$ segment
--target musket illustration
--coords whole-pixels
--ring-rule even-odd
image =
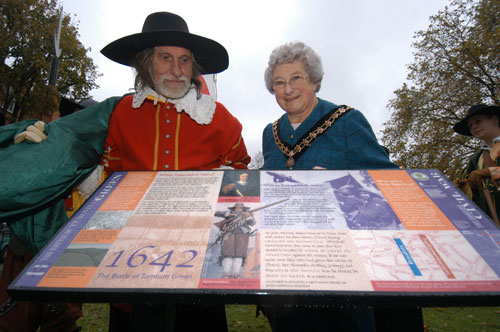
[[[273,180],[275,183],[279,183],[287,181],[290,182],[299,182],[295,180],[290,176],[285,176],[278,173],[272,172],[267,171],[268,174],[272,176],[273,176]]]
[[[221,242],[224,237],[227,233],[236,229],[244,225],[247,220],[242,216],[243,212],[242,214],[236,216],[223,222],[223,223],[217,236],[215,241],[208,246],[207,251],[216,244]],[[245,213],[251,213],[262,210],[269,207],[279,204],[286,201],[291,198],[287,198],[282,200],[278,201],[244,212]]]

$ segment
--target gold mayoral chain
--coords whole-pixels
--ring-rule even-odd
[[[311,129],[308,133],[306,133],[300,141],[293,147],[281,141],[278,132],[278,127],[279,119],[273,122],[272,128],[274,139],[278,147],[283,154],[288,157],[285,166],[290,169],[292,169],[295,163],[295,161],[310,145],[315,139],[321,135],[342,115],[353,108],[343,105],[334,109],[329,113],[333,112],[331,115],[327,114],[327,119],[322,123],[323,118],[318,121]]]

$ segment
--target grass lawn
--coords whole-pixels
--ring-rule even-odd
[[[443,332],[447,331],[452,332],[496,332],[500,331],[500,307],[454,307],[450,308],[424,308],[423,312],[424,322],[427,327],[429,332]]]
[[[426,332],[500,332],[500,307],[468,307],[458,308],[453,307],[449,308],[423,308],[424,321],[426,328]],[[271,329],[266,319],[261,315],[255,317],[256,309],[256,305],[226,305],[228,328],[230,332],[270,332]],[[92,332],[107,331],[109,316],[109,304],[90,304],[86,303],[84,306],[84,312],[85,316],[79,320],[79,324],[83,327],[83,332],[87,331]]]

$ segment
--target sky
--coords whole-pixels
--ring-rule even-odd
[[[228,0],[144,0],[140,1],[122,0],[59,0],[66,14],[70,14],[79,29],[79,39],[85,47],[92,49],[87,55],[92,58],[102,76],[97,79],[98,88],[89,93],[97,101],[127,93],[133,86],[134,74],[131,68],[113,62],[102,55],[99,51],[109,43],[124,36],[140,32],[148,14],[159,11],[168,11],[183,16],[191,32],[217,41],[227,49],[229,56],[229,68],[217,76],[217,98],[243,125],[243,135],[250,157],[262,150],[262,132],[266,125],[284,114],[272,94],[266,90],[263,78],[269,56],[273,49],[283,44],[294,41],[302,41],[311,47],[321,56],[325,73],[318,97],[339,105],[344,104],[360,110],[368,120],[379,139],[384,122],[390,120],[390,112],[386,105],[395,97],[394,91],[402,86],[407,77],[407,65],[413,61],[413,44],[415,32],[428,29],[429,17],[436,14],[450,3],[446,0],[255,0],[250,1]]]

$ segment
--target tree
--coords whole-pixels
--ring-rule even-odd
[[[54,54],[54,35],[59,22],[58,0],[0,0],[0,58],[3,62],[0,66],[0,100],[4,102],[4,111],[15,99],[15,106],[13,110],[13,117],[18,120],[29,116],[39,118],[54,109],[46,108],[47,95],[54,91],[48,85],[51,61]],[[90,97],[89,92],[98,86],[95,82],[99,75],[91,58],[87,57],[87,53],[91,49],[86,49],[78,40],[78,26],[72,21],[69,15],[65,14],[63,18],[60,40],[60,47],[62,51],[59,61],[58,79],[56,86],[58,93],[70,99],[76,100]]]
[[[408,67],[408,83],[404,83],[402,87],[394,92],[396,97],[390,101],[388,106],[392,112],[390,119],[384,125],[382,142],[391,152],[394,161],[404,168],[436,168],[452,179],[457,178],[465,165],[469,156],[477,149],[477,141],[454,133],[452,128],[454,124],[464,117],[468,108],[478,103],[500,105],[500,0],[454,0],[445,9],[430,17],[430,24],[427,30],[417,32],[414,38],[414,61]]]

